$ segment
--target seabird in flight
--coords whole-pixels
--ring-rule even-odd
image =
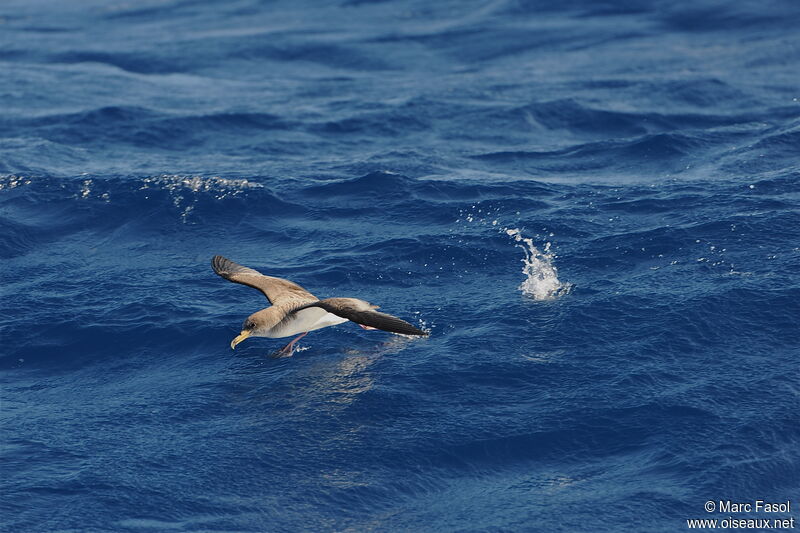
[[[238,264],[220,255],[215,255],[211,261],[213,271],[227,280],[249,286],[261,291],[272,305],[251,315],[244,321],[241,333],[230,342],[232,350],[238,344],[249,337],[263,337],[278,338],[300,334],[276,354],[281,356],[290,355],[296,342],[311,331],[345,322],[349,320],[355,322],[365,329],[376,329],[408,335],[428,336],[428,333],[397,317],[376,311],[377,306],[356,298],[329,298],[321,300],[298,285],[288,280],[264,275],[253,269]]]

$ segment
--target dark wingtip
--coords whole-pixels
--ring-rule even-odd
[[[429,336],[429,332],[423,330],[405,321],[401,321],[403,324],[397,324],[393,332],[406,335],[423,336]]]
[[[211,260],[211,264],[212,268],[217,274],[221,274],[227,270],[226,266],[230,263],[230,260],[220,255],[214,255]]]
[[[380,329],[391,332],[405,335],[422,336],[429,336],[429,332],[424,331],[409,323],[391,315],[380,314],[386,320],[377,327]]]

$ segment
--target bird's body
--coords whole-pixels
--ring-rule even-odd
[[[325,327],[340,324],[349,320],[338,316],[319,308],[309,308],[293,312],[291,308],[287,309],[280,306],[273,306],[260,311],[259,319],[260,327],[253,331],[252,336],[275,338],[287,337],[316,330]]]
[[[249,316],[244,322],[241,334],[230,343],[232,348],[250,336],[277,338],[301,334],[282,350],[282,354],[290,354],[295,343],[308,332],[349,321],[357,322],[363,329],[379,329],[402,334],[426,336],[427,333],[396,317],[375,310],[378,306],[372,305],[365,301],[354,298],[330,298],[321,300],[295,283],[281,278],[266,276],[255,270],[238,264],[218,255],[212,258],[212,267],[218,275],[233,282],[243,284],[257,289],[265,295],[272,305]]]

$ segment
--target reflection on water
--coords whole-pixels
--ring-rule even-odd
[[[346,357],[333,366],[326,368],[312,383],[332,401],[339,404],[349,404],[356,400],[359,395],[370,390],[373,386],[375,379],[369,368],[383,357],[400,352],[411,342],[416,339],[397,335],[392,335],[390,339],[373,348],[366,350],[350,349],[345,351]]]

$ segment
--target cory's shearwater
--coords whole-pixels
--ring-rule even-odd
[[[349,320],[358,324],[365,329],[376,329],[408,335],[426,336],[428,333],[397,317],[376,311],[377,306],[356,298],[329,298],[321,300],[298,285],[288,280],[264,275],[253,269],[238,264],[218,254],[211,259],[212,269],[222,277],[230,281],[252,287],[261,291],[272,305],[252,314],[244,321],[241,333],[231,341],[231,349],[250,336],[277,338],[301,334],[278,352],[278,355],[288,355],[292,353],[295,343],[310,331],[342,323]]]

